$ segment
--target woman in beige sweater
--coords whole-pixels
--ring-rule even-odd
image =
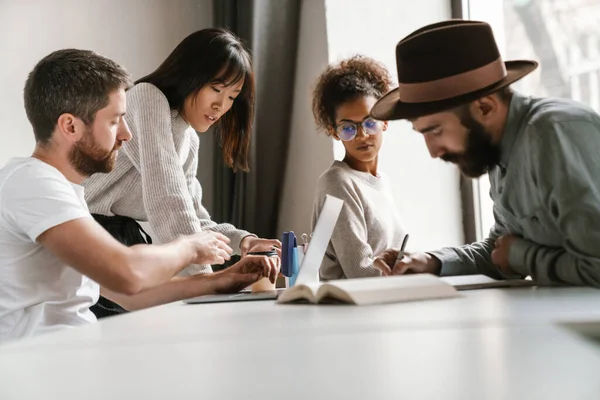
[[[263,239],[231,225],[214,223],[202,203],[202,189],[196,176],[198,163],[199,133],[205,132],[214,125],[222,143],[224,161],[235,170],[247,171],[254,103],[254,79],[250,56],[238,38],[223,29],[204,29],[191,34],[183,40],[154,72],[138,80],[127,93],[127,111],[125,119],[132,133],[132,140],[123,144],[113,172],[106,174],[96,174],[85,182],[86,200],[96,219],[116,237],[126,244],[130,245],[150,240],[135,221],[148,221],[160,242],[166,243],[182,235],[205,230],[220,232],[229,238],[231,249],[244,257],[248,252],[266,250],[279,245],[279,241]],[[125,311],[120,307],[102,297],[98,305],[93,309],[99,317]],[[210,265],[194,265],[187,269],[188,274],[211,273]]]
[[[388,72],[383,65],[369,58],[357,56],[326,68],[319,78],[313,94],[313,111],[317,126],[327,134],[343,143],[346,153],[343,161],[334,161],[331,167],[318,179],[312,223],[316,223],[327,194],[340,198],[344,204],[320,269],[320,278],[326,280],[391,275],[391,269],[376,255],[388,249],[400,247],[405,233],[392,196],[388,179],[379,171],[378,162],[379,152],[383,142],[383,133],[387,128],[387,122],[374,120],[369,116],[371,108],[379,98],[389,91],[391,80]]]

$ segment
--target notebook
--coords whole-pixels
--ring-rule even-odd
[[[226,302],[249,301],[272,300],[277,299],[280,289],[275,290],[265,291],[260,292],[242,291],[237,293],[227,294],[213,294],[200,296],[182,301],[187,304],[216,303]]]
[[[519,279],[497,280],[484,275],[479,275],[448,276],[442,277],[440,279],[453,286],[458,290],[471,290],[491,288],[523,287],[527,287],[536,286],[534,281],[527,279]]]

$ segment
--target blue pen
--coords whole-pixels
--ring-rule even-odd
[[[289,277],[290,286],[294,285],[299,272],[298,257],[297,240],[294,234],[293,241],[293,246],[291,246],[291,254],[290,265],[291,273]]]
[[[281,272],[283,276],[290,277],[289,264],[290,257],[289,246],[289,236],[290,238],[289,232],[284,232],[281,240],[282,244],[282,248],[281,253],[282,254],[281,261]]]

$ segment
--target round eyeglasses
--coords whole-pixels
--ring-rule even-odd
[[[374,135],[380,133],[381,129],[382,123],[381,121],[377,121],[371,118],[366,118],[363,122],[359,123],[349,122],[343,122],[336,126],[336,131],[339,137],[343,141],[348,141],[353,140],[356,136],[358,132],[359,126],[362,126],[364,132],[369,135]]]

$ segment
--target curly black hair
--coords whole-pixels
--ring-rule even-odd
[[[378,99],[390,90],[392,83],[391,77],[384,65],[368,57],[358,55],[342,61],[338,64],[328,66],[318,79],[313,94],[312,108],[316,124],[319,129],[330,135],[335,127],[335,117],[336,109],[342,104],[363,96],[373,96]]]

